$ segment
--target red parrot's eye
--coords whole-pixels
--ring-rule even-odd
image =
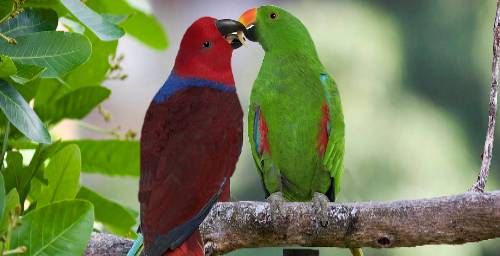
[[[273,12],[273,13],[270,14],[270,18],[273,19],[277,18],[277,14]]]
[[[203,47],[204,48],[210,48],[211,46],[211,42],[207,41],[205,41],[205,43],[204,41],[202,45]]]

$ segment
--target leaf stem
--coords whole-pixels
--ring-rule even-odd
[[[25,246],[21,246],[15,249],[11,250],[10,250],[3,252],[3,255],[9,255],[23,253],[27,252],[27,247]]]
[[[11,18],[12,15],[16,10],[17,5],[16,5],[14,0],[12,0],[13,2],[12,9],[10,13],[9,13],[5,16],[0,19],[0,24],[4,22],[10,18]]]
[[[61,77],[58,76],[54,78],[62,85],[66,88],[68,89],[72,89],[71,88],[68,83],[61,78]]]
[[[13,38],[7,36],[2,33],[0,33],[0,38],[10,44],[15,45],[17,44],[17,41]]]
[[[7,118],[6,120],[6,124],[4,137],[1,151],[0,160],[0,170],[3,170],[4,168],[4,160],[7,149],[8,144],[8,140],[10,129],[10,122]]]
[[[10,247],[10,243],[12,235],[13,230],[19,225],[18,218],[18,217],[21,213],[21,207],[17,206],[14,211],[6,212],[8,216],[8,225],[5,236],[4,246],[4,250],[6,249],[7,251],[3,251],[2,255],[6,255],[18,253],[22,253],[27,251],[27,249],[25,246],[21,246],[15,249],[9,251]]]
[[[120,128],[121,127],[117,127],[113,129],[108,129],[102,128],[86,122],[82,121],[77,121],[78,125],[79,125],[83,128],[99,133],[107,135],[110,135],[118,139],[121,137],[119,132]]]

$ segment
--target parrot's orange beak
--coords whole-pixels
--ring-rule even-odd
[[[246,28],[247,29],[244,34],[245,34],[245,37],[252,41],[257,41],[256,25],[257,19],[257,8],[253,8],[246,11],[241,15],[239,20],[241,24],[243,24]]]
[[[255,7],[244,12],[240,17],[239,21],[246,27],[248,27],[256,22],[256,18],[257,10]]]

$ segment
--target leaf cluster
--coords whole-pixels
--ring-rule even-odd
[[[80,183],[81,172],[115,176],[139,176],[139,144],[129,136],[125,139],[117,137],[115,132],[109,132],[111,138],[104,140],[94,140],[86,139],[69,141],[55,140],[50,130],[62,121],[67,119],[80,120],[97,108],[108,120],[110,114],[102,109],[101,103],[109,98],[111,91],[102,85],[105,80],[117,78],[125,79],[127,75],[115,73],[121,72],[120,62],[123,56],[115,56],[120,39],[126,34],[155,49],[164,49],[169,45],[160,23],[150,14],[136,8],[126,0],[103,1],[99,0],[5,0],[0,2],[0,232],[0,255],[18,254],[35,255],[82,255],[92,231],[97,228],[125,236],[133,236],[133,228],[136,224],[137,212],[108,199]],[[104,130],[88,125],[95,130]]]

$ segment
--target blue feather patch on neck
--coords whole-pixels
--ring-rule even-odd
[[[177,92],[183,89],[186,89],[192,87],[201,87],[210,88],[218,90],[229,93],[233,93],[236,92],[236,88],[231,86],[226,85],[218,82],[196,78],[183,78],[179,76],[172,72],[165,83],[159,90],[154,97],[153,101],[157,103],[162,103]]]

